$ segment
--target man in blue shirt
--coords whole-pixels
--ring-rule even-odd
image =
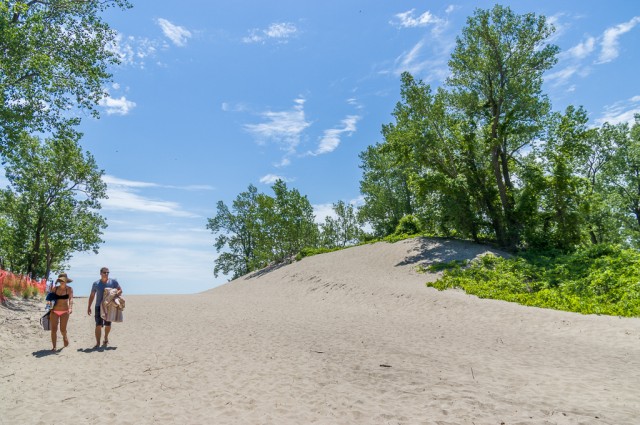
[[[96,326],[95,330],[96,344],[94,348],[100,347],[101,332],[103,326],[105,329],[105,334],[103,343],[103,347],[108,345],[108,337],[111,330],[111,322],[103,320],[100,313],[100,306],[102,302],[104,290],[106,288],[113,288],[117,289],[118,296],[123,292],[117,280],[109,278],[109,269],[106,267],[101,267],[100,272],[101,278],[93,283],[88,303],[88,315],[91,315],[91,307],[94,297],[96,301],[95,306],[95,320]]]

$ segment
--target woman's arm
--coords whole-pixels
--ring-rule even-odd
[[[72,313],[73,301],[73,288],[69,287],[70,291],[68,303],[69,303],[69,311],[70,315]]]

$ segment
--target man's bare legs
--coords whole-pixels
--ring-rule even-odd
[[[96,347],[100,346],[101,334],[102,330],[102,326],[98,325],[95,329]],[[103,343],[103,346],[106,346],[108,343],[108,338],[111,328],[111,326],[104,326],[105,330],[105,335]]]
[[[105,326],[105,334],[103,344],[105,347],[108,343],[108,338],[111,328],[111,326]]]

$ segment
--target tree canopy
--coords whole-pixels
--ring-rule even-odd
[[[54,134],[71,132],[79,122],[78,116],[70,113],[72,108],[89,111],[95,117],[98,113],[94,106],[107,95],[103,86],[112,78],[107,68],[120,62],[115,47],[116,33],[100,18],[100,13],[110,7],[129,8],[128,0],[54,0],[20,1],[1,0],[0,8],[0,68],[0,155],[8,146],[19,142],[22,133],[50,132]]]
[[[0,217],[3,237],[0,241],[0,257],[4,258],[11,270],[35,276],[48,276],[50,271],[61,268],[73,252],[80,251],[96,250],[102,241],[100,237],[106,225],[105,219],[98,214],[101,199],[106,198],[106,185],[101,179],[103,172],[97,168],[96,162],[90,153],[83,153],[76,139],[71,137],[62,139],[47,139],[42,143],[37,137],[23,136],[16,148],[7,155],[5,163],[6,174],[10,184],[9,188],[0,190]]]

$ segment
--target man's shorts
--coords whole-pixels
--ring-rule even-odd
[[[96,326],[111,326],[111,322],[110,321],[106,321],[101,318],[100,311],[100,306],[96,306],[95,309],[95,318]]]

